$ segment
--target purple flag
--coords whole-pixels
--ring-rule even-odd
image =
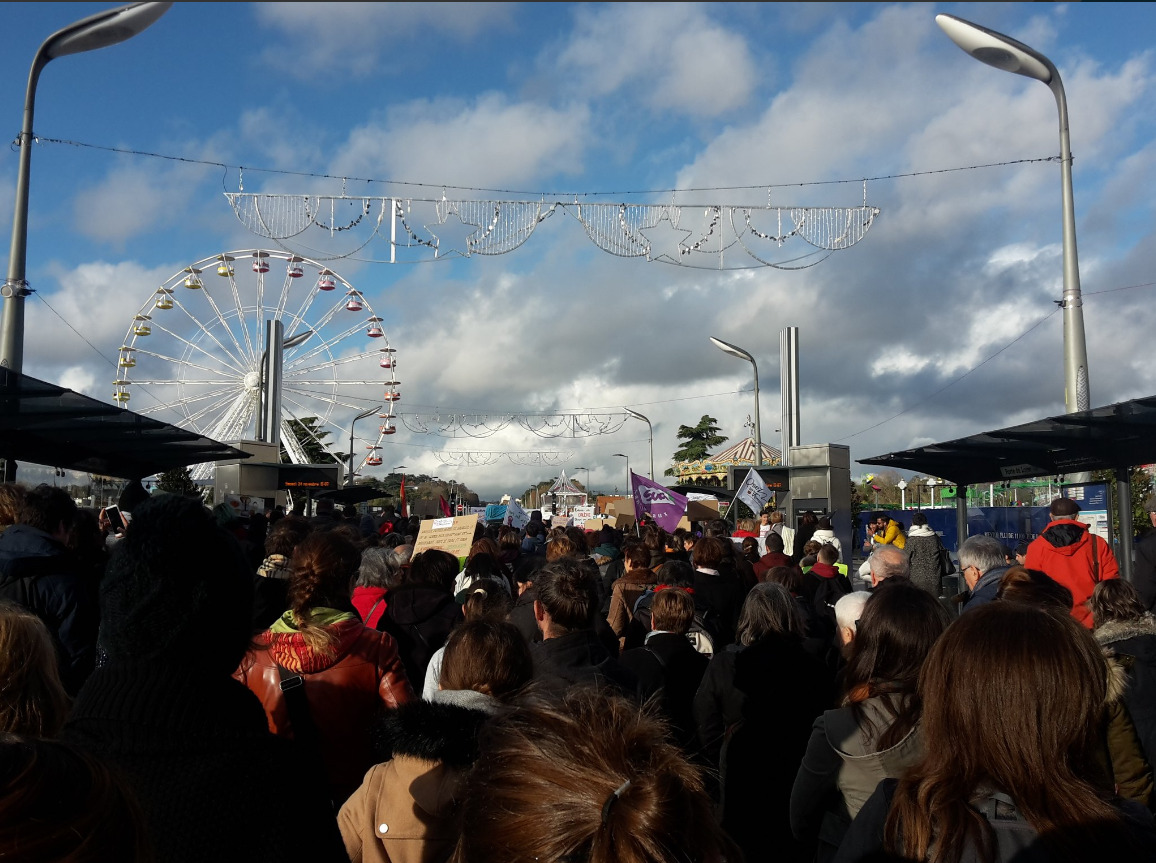
[[[658,483],[638,474],[631,472],[631,484],[636,518],[641,519],[644,513],[650,514],[658,525],[668,532],[673,532],[686,511],[688,499]]]

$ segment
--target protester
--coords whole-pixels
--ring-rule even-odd
[[[528,697],[509,715],[488,725],[480,738],[481,754],[466,782],[462,806],[462,833],[453,859],[458,863],[527,863],[573,860],[585,863],[671,863],[675,861],[739,861],[739,854],[712,817],[710,798],[704,793],[702,775],[668,738],[666,724],[628,699],[589,688],[576,688],[555,699]]]
[[[910,579],[917,586],[927,591],[933,596],[940,597],[942,577],[945,573],[941,564],[941,553],[946,551],[938,534],[928,525],[926,516],[920,512],[912,514],[912,524],[906,540],[905,548],[909,558]]]
[[[833,524],[831,518],[826,515],[818,519],[817,526],[810,539],[818,542],[822,545],[829,544],[835,547],[838,553],[837,562],[843,561],[841,542],[835,534],[833,528]]]
[[[63,725],[72,704],[59,678],[55,649],[47,629],[37,616],[13,604],[0,602],[0,733],[10,733],[42,738],[55,738]]]
[[[638,599],[657,584],[657,574],[650,568],[651,552],[644,544],[629,543],[623,553],[624,565],[624,574],[613,583],[607,622],[620,641],[620,648],[624,647],[628,628],[633,616],[633,609]]]
[[[791,789],[815,718],[832,703],[833,682],[829,669],[803,649],[803,620],[789,591],[779,584],[764,582],[755,587],[745,600],[738,626],[738,646],[718,653],[712,658],[695,699],[694,710],[700,743],[719,775],[719,802],[723,827],[742,849],[747,859],[760,859],[771,836],[777,860],[810,863],[814,847],[797,841],[791,835],[788,814]]]
[[[270,731],[297,740],[315,763],[323,765],[331,801],[338,807],[359,784],[373,760],[369,736],[370,721],[382,708],[394,708],[414,697],[393,638],[366,627],[350,603],[351,582],[361,560],[356,547],[331,529],[312,532],[296,549],[288,595],[290,608],[271,628],[260,635],[233,675],[257,695],[267,713]]]
[[[424,681],[427,667],[434,652],[444,645],[452,628],[461,620],[461,607],[455,600],[453,589],[459,566],[456,556],[438,549],[428,548],[412,558],[402,583],[392,588],[387,606],[376,628],[390,634],[396,642],[409,679],[417,685]]]
[[[851,823],[882,778],[897,777],[921,756],[922,742],[918,727],[922,706],[915,686],[926,655],[951,621],[946,611],[934,596],[908,582],[890,582],[870,595],[859,618],[842,681],[844,691],[840,708],[825,711],[815,722],[807,748],[795,779],[790,801],[791,830],[799,840],[810,843],[818,839],[818,862],[832,859]]]
[[[0,859],[33,863],[97,863],[102,860],[123,863],[152,863],[156,859],[143,816],[130,786],[118,772],[80,748],[65,743],[5,733],[0,735]]]
[[[1075,519],[1080,511],[1079,505],[1072,499],[1062,497],[1054,499],[1049,509],[1052,519],[1038,537],[1029,544],[1024,565],[1028,568],[1042,571],[1071,591],[1073,598],[1072,616],[1089,629],[1094,624],[1086,603],[1097,583],[1119,577],[1118,564],[1108,543],[1090,532],[1087,525]]]
[[[991,602],[963,615],[937,640],[920,673],[918,692],[923,704],[924,756],[899,779],[883,779],[853,822],[836,858],[837,863],[901,859],[911,861],[1086,860],[1145,861],[1156,858],[1156,831],[1151,814],[1097,786],[1092,779],[1100,718],[1106,693],[1102,656],[1091,634],[1068,616],[1019,603]]]
[[[696,599],[712,610],[716,617],[719,640],[719,647],[731,643],[735,637],[735,630],[747,591],[733,568],[726,565],[727,557],[726,540],[707,536],[695,545],[694,558],[695,576],[694,589]]]
[[[116,544],[100,587],[101,645],[108,660],[84,683],[63,730],[62,738],[113,764],[124,774],[144,812],[148,835],[159,862],[200,863],[207,860],[286,861],[339,861],[345,857],[322,781],[310,780],[312,760],[292,742],[272,736],[259,700],[231,676],[251,643],[252,596],[251,574],[237,542],[217,526],[214,518],[196,499],[160,493],[138,506],[123,540]],[[292,793],[270,792],[291,787]]]
[[[431,699],[407,703],[384,717],[376,726],[375,735],[379,763],[369,769],[362,784],[345,803],[339,812],[339,824],[351,863],[387,863],[405,860],[441,863],[449,858],[460,835],[461,784],[478,755],[478,737],[489,721],[500,721],[505,707],[532,678],[532,662],[527,644],[512,624],[492,619],[471,619],[454,630],[446,644],[440,682]],[[495,585],[494,595],[508,595]]]
[[[18,604],[42,619],[57,647],[60,678],[67,692],[74,695],[95,667],[99,614],[96,582],[66,545],[70,528],[77,515],[77,506],[64,490],[42,484],[20,495],[15,517],[17,522],[0,533],[0,598]]]
[[[464,591],[461,603],[464,622],[479,620],[506,620],[513,607],[513,600],[506,589],[504,577],[499,576],[495,578],[474,578]],[[447,645],[440,648],[434,653],[428,666],[421,696],[428,701],[434,700],[441,681],[443,659],[448,646],[448,640]]]
[[[264,544],[265,557],[257,568],[254,579],[255,599],[253,628],[255,633],[263,631],[273,624],[288,608],[287,592],[292,571],[292,557],[295,549],[314,529],[303,517],[287,516],[277,521],[267,535]]]
[[[361,551],[361,559],[354,588],[351,597],[351,601],[367,627],[375,628],[386,608],[388,601],[387,596],[389,591],[400,583],[403,577],[403,565],[398,554],[392,549],[377,547],[371,547]]]
[[[646,690],[660,692],[662,714],[670,721],[676,741],[688,755],[697,751],[693,703],[710,658],[696,650],[687,636],[695,616],[694,599],[685,589],[665,586],[654,595],[651,605],[651,630],[646,637],[643,646],[625,651],[620,658],[621,664],[637,676]]]
[[[970,611],[996,600],[1002,578],[1009,568],[1005,561],[1002,545],[994,538],[984,535],[977,535],[966,538],[960,545],[958,552],[960,572],[968,589],[960,613]]]

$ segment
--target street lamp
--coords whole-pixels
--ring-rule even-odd
[[[901,510],[906,509],[905,496],[905,491],[908,485],[906,481],[901,479],[897,484],[897,488],[901,491]]]
[[[587,497],[587,501],[589,501],[590,492],[589,475],[589,468],[584,466],[579,466],[574,468],[575,471],[582,470],[586,471],[586,480],[585,489]]]
[[[27,237],[30,167],[36,87],[41,71],[52,60],[58,57],[95,50],[124,41],[140,33],[161,17],[171,6],[172,2],[148,2],[132,4],[98,13],[75,22],[53,34],[40,45],[31,65],[24,104],[22,128],[18,139],[20,146],[13,223],[7,277],[0,293],[4,300],[0,331],[0,366],[16,373],[22,373],[24,338],[24,301],[30,293],[26,277]],[[7,481],[15,481],[16,463],[6,458],[3,478]]]
[[[628,492],[632,494],[632,487],[630,470],[629,465],[629,457],[622,453],[616,453],[611,456],[618,457],[623,457],[626,461],[627,477],[628,483],[627,481]]]
[[[740,348],[714,337],[710,337],[710,341],[717,347],[725,353],[750,362],[754,370],[754,385],[755,407],[754,417],[755,451],[755,467],[763,466],[761,434],[759,411],[759,393],[757,365],[752,355]]]
[[[648,425],[649,433],[648,439],[650,448],[650,480],[654,479],[653,435],[653,428],[649,419],[643,415],[629,408],[624,407],[624,411],[630,416],[636,419],[643,421]]]
[[[1062,231],[1064,342],[1065,406],[1068,413],[1086,410],[1090,407],[1090,388],[1077,254],[1068,116],[1065,92],[1058,70],[1047,57],[1010,37],[948,14],[938,14],[935,21],[955,43],[974,58],[994,67],[1043,82],[1051,89],[1056,101],[1059,118],[1062,194]]]
[[[350,487],[353,483],[355,474],[354,465],[354,427],[357,421],[376,414],[380,409],[382,405],[378,405],[363,412],[354,417],[351,423],[350,432],[349,469],[347,484]]]

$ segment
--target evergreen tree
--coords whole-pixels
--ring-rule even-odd
[[[718,434],[721,429],[716,424],[718,420],[708,415],[703,415],[697,425],[692,427],[681,424],[675,436],[684,442],[672,457],[674,462],[698,461],[704,459],[712,449],[725,442],[730,438]],[[672,467],[665,470],[665,475],[676,475],[676,468]]]
[[[157,490],[164,492],[203,499],[203,491],[195,482],[188,467],[175,467],[166,471],[159,476],[156,485]]]
[[[305,452],[309,464],[331,464],[339,461],[343,463],[348,461],[348,453],[331,453],[324,441],[330,436],[330,432],[320,427],[320,420],[316,415],[299,419],[288,419],[288,427]],[[281,450],[281,462],[286,463],[291,461],[287,451],[282,443]]]

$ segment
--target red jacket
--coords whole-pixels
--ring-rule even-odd
[[[304,692],[320,738],[321,753],[335,798],[343,800],[359,786],[370,766],[377,762],[370,739],[371,722],[382,708],[394,708],[415,698],[392,636],[367,628],[359,621],[346,620],[331,626],[337,638],[336,653],[330,657],[315,652],[305,644],[300,634],[262,632],[234,675],[260,698],[267,714],[270,731],[279,736],[294,737],[277,664],[304,675]]]
[[[1058,519],[1049,523],[1042,533],[1028,545],[1024,567],[1041,571],[1070,590],[1073,597],[1072,616],[1086,627],[1093,628],[1091,612],[1084,606],[1098,582],[1119,577],[1118,564],[1108,544],[1102,539],[1089,532],[1087,524],[1071,519]]]

